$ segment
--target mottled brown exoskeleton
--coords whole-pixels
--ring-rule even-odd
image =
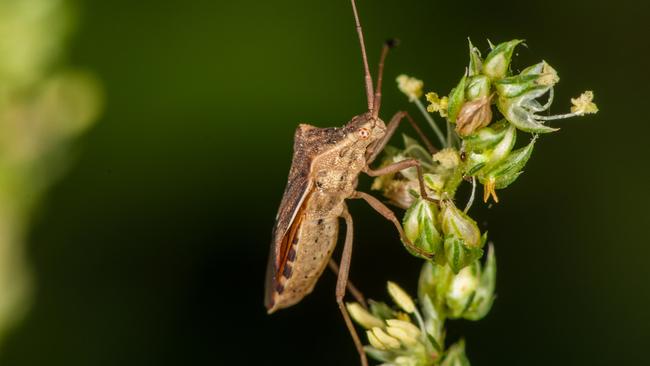
[[[361,343],[344,305],[343,298],[347,287],[360,303],[366,305],[363,296],[348,282],[348,278],[353,242],[353,223],[345,203],[345,199],[362,199],[395,225],[404,243],[414,252],[427,256],[422,250],[412,245],[404,235],[401,225],[392,211],[373,196],[356,190],[358,177],[361,172],[374,176],[394,173],[416,166],[420,180],[420,193],[426,197],[419,163],[413,159],[406,160],[374,170],[369,167],[385,146],[402,120],[406,118],[423,139],[430,151],[435,150],[406,112],[398,112],[387,125],[378,117],[381,100],[381,86],[384,60],[393,43],[389,41],[384,45],[379,63],[376,89],[374,89],[368,66],[363,36],[355,3],[351,0],[354,17],[361,47],[368,107],[368,112],[355,117],[342,128],[320,128],[304,124],[298,126],[294,139],[294,153],[287,184],[276,219],[269,258],[266,280],[265,304],[269,313],[296,304],[312,291],[318,279],[328,264],[338,275],[336,290],[336,300],[359,353],[362,365],[368,365]],[[330,258],[337,241],[340,217],[346,221],[346,237],[339,267]]]

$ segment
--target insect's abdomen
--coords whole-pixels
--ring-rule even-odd
[[[336,244],[338,233],[338,217],[318,218],[311,217],[307,213],[301,224],[288,255],[286,264],[274,294],[274,304],[268,313],[296,304],[312,291],[318,279],[327,265]]]

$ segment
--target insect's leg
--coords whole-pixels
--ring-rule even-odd
[[[423,257],[431,259],[432,255],[424,251],[420,248],[413,245],[405,235],[402,227],[394,212],[375,197],[366,193],[357,191],[353,195],[351,198],[364,199],[372,208],[394,224],[403,242],[409,249],[411,251],[418,254]]]
[[[367,308],[367,303],[364,296],[362,292],[358,290],[356,286],[351,282],[353,281],[348,280],[347,285],[347,291],[349,291],[357,301],[359,303],[365,308]],[[333,259],[330,259],[328,263],[329,268],[333,271],[337,277],[339,272],[339,267]]]
[[[345,242],[341,259],[336,286],[336,300],[345,322],[359,354],[361,363],[362,366],[368,366],[367,358],[363,346],[361,342],[343,301],[346,291],[346,286],[348,282],[348,278],[352,252],[353,242],[353,225],[352,218],[346,207],[341,215],[346,221],[346,233]]]
[[[416,168],[421,196],[425,199],[434,202],[435,200],[431,199],[428,195],[426,191],[421,167],[419,161],[415,159],[406,159],[374,170],[367,166],[364,170],[365,173],[372,177],[396,173],[403,170],[409,168],[414,167]]]
[[[406,111],[400,111],[395,114],[388,123],[386,133],[383,138],[376,143],[372,148],[372,152],[366,159],[367,163],[370,164],[377,158],[395,132],[400,122],[406,118],[425,145],[428,151],[433,154],[438,151],[428,139],[411,116]]]

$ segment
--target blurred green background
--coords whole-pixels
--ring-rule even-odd
[[[35,300],[24,321],[9,334],[0,357],[0,365],[322,365],[356,365],[357,355],[334,302],[334,276],[325,272],[315,292],[294,308],[267,317],[262,302],[265,266],[271,230],[290,164],[293,132],[299,121],[324,127],[341,125],[365,108],[362,67],[349,1],[170,1],[79,1],[77,29],[68,46],[69,63],[92,70],[102,82],[106,98],[103,116],[76,146],[76,159],[64,178],[51,188],[33,218],[28,240],[28,255],[36,274]],[[425,80],[425,89],[447,93],[459,79],[467,62],[467,36],[485,51],[488,38],[494,42],[524,37],[530,47],[520,49],[513,66],[522,68],[545,58],[560,74],[553,113],[569,109],[569,98],[593,88],[601,112],[595,116],[558,123],[563,130],[541,138],[523,176],[510,188],[499,193],[500,203],[489,208],[476,204],[473,210],[495,243],[498,262],[498,298],[490,314],[482,322],[450,322],[449,340],[465,335],[470,360],[476,365],[650,365],[650,265],[647,141],[650,128],[647,111],[650,2],[630,0],[612,1],[509,0],[497,1],[358,1],[373,70],[384,38],[399,37],[403,44],[388,57],[383,119],[404,108],[416,113],[392,83],[397,74],[407,73]],[[421,262],[404,252],[391,225],[361,202],[351,202],[357,239],[350,278],[370,297],[385,299],[385,281],[392,278],[413,293]],[[363,177],[359,188],[368,190],[369,180]]]

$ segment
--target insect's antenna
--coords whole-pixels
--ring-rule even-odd
[[[373,84],[369,69],[364,39],[361,25],[359,19],[358,13],[356,5],[355,0],[351,0],[356,26],[357,31],[361,48],[362,58],[364,67],[365,77],[366,90],[368,106],[368,111],[373,111],[373,107],[374,103],[373,98]]]
[[[377,118],[378,117],[381,104],[382,92],[381,94],[383,76],[385,59],[390,49],[397,46],[399,44],[399,40],[395,39],[388,39],[384,44],[380,58],[378,69],[377,83],[374,95],[374,102],[372,110],[373,114],[373,117]]]

